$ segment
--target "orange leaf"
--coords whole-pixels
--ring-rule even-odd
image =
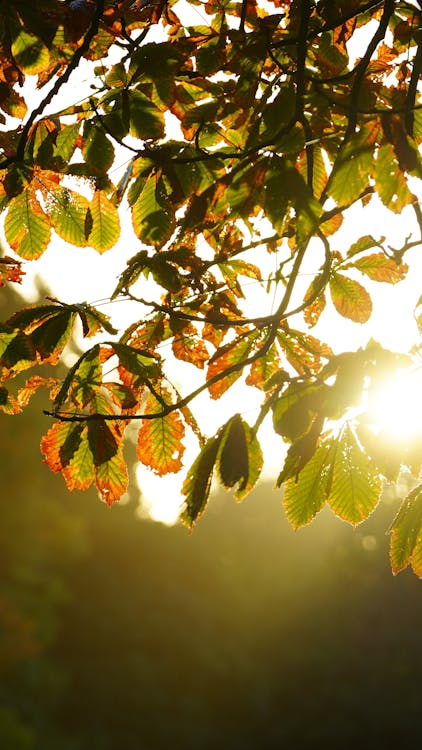
[[[372,314],[372,302],[370,296],[364,287],[356,281],[337,273],[333,273],[330,280],[330,291],[333,304],[339,314],[357,323],[366,323]]]
[[[103,500],[109,505],[120,499],[122,495],[126,492],[128,483],[128,476],[126,464],[121,447],[118,448],[114,456],[100,465],[96,467],[96,486],[101,495]]]
[[[144,420],[138,434],[137,455],[140,461],[160,476],[171,472],[176,473],[182,468],[181,458],[184,452],[184,446],[181,441],[184,435],[185,430],[179,414],[176,410],[162,417]],[[150,393],[145,405],[145,413],[152,413],[162,411],[162,407]]]
[[[210,356],[208,351],[198,332],[192,324],[188,324],[179,334],[175,335],[172,345],[173,352],[176,358],[190,363],[201,369],[203,369]]]
[[[207,382],[216,376],[221,375],[221,379],[209,385],[209,391],[212,398],[217,399],[239,378],[243,370],[243,361],[246,360],[255,341],[259,334],[257,331],[242,333],[233,341],[220,348],[213,356],[208,367]],[[228,371],[225,376],[223,372]],[[235,368],[231,372],[231,368]]]

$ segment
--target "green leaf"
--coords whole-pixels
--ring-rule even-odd
[[[12,249],[21,257],[27,260],[34,260],[42,255],[50,242],[51,232],[50,222],[34,193],[28,189],[11,201],[5,219],[4,228],[6,239]]]
[[[330,278],[330,290],[331,298],[335,308],[339,314],[357,323],[364,323],[368,321],[372,312],[372,303],[370,295],[363,286],[356,281],[340,274],[333,272]]]
[[[64,163],[68,163],[73,155],[76,148],[78,135],[82,124],[79,121],[69,125],[64,125],[61,129],[56,139],[54,154],[55,158],[58,159]]]
[[[327,498],[327,488],[329,476],[329,466],[333,448],[332,443],[327,442],[320,447],[302,470],[297,478],[292,477],[285,484],[283,505],[288,519],[295,529],[308,524],[321,509]]]
[[[47,359],[52,356],[57,357],[71,338],[75,317],[75,313],[70,310],[65,309],[52,316],[39,325],[31,334],[31,338],[42,359]]]
[[[56,358],[61,352],[70,339],[72,333],[76,312],[71,306],[53,305],[44,305],[21,309],[8,320],[8,324],[23,330],[28,334],[42,359]]]
[[[89,350],[83,353],[74,365],[69,370],[63,382],[62,386],[53,403],[53,407],[56,411],[62,406],[66,399],[69,399],[73,405],[80,409],[84,408],[90,401],[94,397],[97,390],[102,384],[102,370],[100,362],[100,350],[99,345],[96,345]]]
[[[89,206],[88,200],[80,194],[63,187],[59,187],[52,201],[49,210],[51,221],[55,230],[60,237],[66,241],[78,247],[84,247],[88,244],[87,239],[87,217]]]
[[[84,127],[84,142],[81,150],[84,158],[94,169],[94,171],[106,172],[111,166],[114,160],[114,149],[112,144],[100,124],[87,121]]]
[[[209,439],[192,465],[188,472],[182,488],[182,493],[186,498],[186,507],[181,516],[182,522],[191,528],[197,519],[201,516],[205,509],[209,496],[213,471],[223,433],[221,432],[216,436]]]
[[[132,208],[132,218],[134,230],[140,240],[150,245],[162,246],[171,236],[175,227],[174,213],[171,209],[163,182],[157,174],[153,173],[148,177],[138,198]]]
[[[330,196],[335,200],[338,205],[349,205],[355,202],[363,192],[368,183],[369,177],[373,163],[373,152],[370,146],[357,151],[349,153],[343,160],[336,163],[333,168],[331,183],[328,190]]]
[[[114,204],[108,198],[104,190],[96,190],[93,198],[89,206],[92,219],[92,228],[89,237],[89,242],[94,249],[100,253],[102,253],[112,248],[116,243],[120,236],[120,223],[118,211]]]
[[[293,382],[287,388],[279,399],[275,403],[273,409],[273,425],[275,432],[288,440],[294,440],[306,433],[311,426],[317,412],[322,408],[326,394],[327,386],[323,383]]]
[[[381,237],[378,241],[374,239],[371,235],[364,235],[351,245],[347,253],[347,257],[351,257],[359,253],[369,249],[373,247],[381,245],[385,241],[385,237]]]
[[[237,485],[236,500],[242,500],[255,484],[262,469],[263,459],[260,446],[249,425],[241,418],[239,414],[235,414],[224,426],[217,461],[217,469],[221,482],[225,488],[229,489]]]
[[[328,496],[328,501],[332,509],[339,517],[355,525],[366,519],[373,511],[378,503],[381,489],[381,483],[379,475],[371,460],[360,447],[354,434],[349,424],[347,424],[337,440],[331,468],[331,478]]]
[[[391,535],[390,546],[390,556],[393,573],[396,574],[408,566],[411,565],[415,573],[422,579],[422,487],[420,484],[410,492],[403,501],[399,511],[389,530]]]
[[[124,89],[119,91],[115,89],[102,100],[114,105],[111,112],[104,117],[104,123],[115,137],[122,138],[128,135],[144,140],[158,140],[164,136],[164,118],[160,109],[138,90]]]
[[[10,326],[0,323],[0,366],[16,372],[26,369],[34,364],[36,360],[36,351],[31,338],[19,330],[14,329]]]
[[[406,178],[400,169],[395,155],[393,147],[389,142],[379,148],[378,154],[375,164],[375,183],[377,192],[382,201],[387,208],[396,213],[400,213],[405,206],[415,201],[415,197],[408,187]]]
[[[103,330],[112,335],[115,335],[119,332],[109,323],[109,317],[86,303],[70,306],[70,307],[78,313],[82,323],[84,337],[90,337]]]
[[[11,51],[15,62],[20,69],[25,73],[29,75],[35,75],[41,72],[48,67],[50,58],[48,49],[41,40],[21,27],[14,36],[11,47]]]

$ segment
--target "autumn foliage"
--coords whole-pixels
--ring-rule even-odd
[[[20,281],[26,261],[36,261],[57,236],[71,244],[105,253],[121,236],[121,205],[128,206],[139,246],[120,274],[112,299],[137,301],[140,315],[122,332],[96,307],[80,301],[70,305],[54,298],[19,310],[0,325],[1,411],[17,415],[40,387],[46,388],[51,402],[45,412],[55,420],[40,444],[46,464],[62,474],[70,491],[95,485],[107,504],[118,500],[128,488],[123,445],[128,425],[138,424],[137,458],[158,475],[182,471],[186,431],[198,440],[198,456],[185,475],[183,521],[191,527],[205,509],[213,477],[242,501],[259,478],[263,463],[258,428],[267,420],[289,448],[276,484],[284,489],[284,509],[295,529],[309,522],[326,502],[339,517],[357,525],[376,508],[384,481],[395,481],[405,465],[417,479],[422,463],[422,449],[405,443],[393,448],[371,424],[371,397],[388,375],[418,362],[417,351],[408,356],[392,353],[371,340],[362,350],[337,353],[309,331],[319,322],[329,299],[337,314],[358,324],[369,320],[374,305],[364,281],[397,284],[407,276],[406,252],[422,243],[422,217],[414,186],[422,175],[419,145],[422,140],[422,101],[420,97],[422,9],[418,2],[352,0],[344,2],[225,1],[49,0],[40,5],[18,0],[0,3],[0,199],[7,250],[0,262],[0,284]],[[403,247],[393,249],[375,226],[340,252],[333,238],[356,205],[364,212],[378,199],[393,215],[411,207],[420,236],[403,238]],[[391,560],[394,573],[410,565],[422,577],[422,485],[415,485],[391,526]],[[205,435],[193,405],[203,390],[217,400],[238,381],[262,393],[261,407],[252,424],[240,413],[233,413],[214,435]],[[55,94],[65,93],[68,80],[83,60],[91,62],[92,94],[53,113]],[[166,371],[170,359],[186,362],[203,373],[201,386],[181,393]],[[65,372],[61,355],[72,340],[76,325],[90,344]],[[27,76],[36,76],[39,105],[30,110],[24,97]],[[248,286],[259,287],[267,302],[252,317]],[[298,281],[311,256],[318,260],[304,292]],[[123,155],[126,163],[120,172],[111,168]]]

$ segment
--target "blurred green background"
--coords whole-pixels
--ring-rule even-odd
[[[394,579],[389,568],[387,528],[399,502],[391,492],[368,522],[354,530],[324,511],[311,526],[294,534],[282,514],[281,494],[264,483],[240,506],[227,495],[216,496],[193,533],[179,526],[171,528],[137,518],[137,499],[110,509],[99,502],[95,492],[69,494],[61,477],[54,476],[41,461],[38,441],[50,422],[42,414],[42,396],[36,398],[25,414],[13,417],[1,415],[0,636],[0,748],[6,750],[206,750],[248,750],[254,748],[356,748],[359,743],[374,748],[417,747],[422,733],[422,582],[406,571]]]

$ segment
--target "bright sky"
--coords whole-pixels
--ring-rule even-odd
[[[118,273],[124,268],[126,260],[140,250],[140,243],[133,232],[128,207],[121,209],[122,236],[114,248],[101,256],[90,248],[69,247],[58,236],[34,267],[26,263],[27,277],[22,286],[22,292],[31,299],[34,290],[33,275],[38,274],[60,300],[68,303],[86,301],[93,304],[110,296],[115,286]],[[386,347],[403,352],[420,339],[413,317],[415,303],[422,293],[422,248],[416,248],[404,258],[412,267],[410,278],[394,286],[363,281],[373,297],[374,312],[369,322],[363,327],[342,318],[329,305],[317,327],[311,332],[331,345],[334,350],[354,350],[373,337]],[[418,230],[412,209],[406,209],[401,216],[395,216],[373,201],[366,209],[356,208],[339,232],[332,239],[332,249],[346,250],[359,235],[372,234],[375,238],[385,235],[389,245],[400,248],[406,236]],[[253,424],[262,396],[257,390],[246,386],[240,386],[216,402],[203,393],[192,406],[204,431],[210,436],[236,409]],[[170,523],[177,518],[181,499],[180,490],[183,476],[158,478],[143,466],[138,466],[137,476],[143,499],[152,517]],[[269,425],[263,427],[259,435],[266,458],[265,474],[275,479],[281,469],[286,448]],[[100,309],[112,316],[113,326],[124,328],[140,316],[139,307],[134,303],[117,301]],[[89,67],[86,63],[71,80],[73,93],[66,87],[62,104],[78,100],[83,94],[83,80],[88,89],[90,81]],[[183,392],[187,394],[190,384],[198,385],[203,374],[190,365],[180,363],[173,376],[183,384]],[[322,261],[316,249],[314,265],[305,267],[298,292],[298,302],[300,302],[313,274],[317,271]],[[187,467],[196,456],[197,441],[188,439],[186,443],[185,463]],[[116,182],[131,154],[121,151],[118,155],[115,166]],[[60,97],[53,101],[53,111],[60,107]],[[254,315],[256,315],[259,295],[254,298]],[[34,91],[32,95],[36,106],[40,95]],[[264,307],[261,314],[272,312]],[[355,277],[362,283],[362,278],[359,274]],[[386,397],[391,401],[391,393]]]

